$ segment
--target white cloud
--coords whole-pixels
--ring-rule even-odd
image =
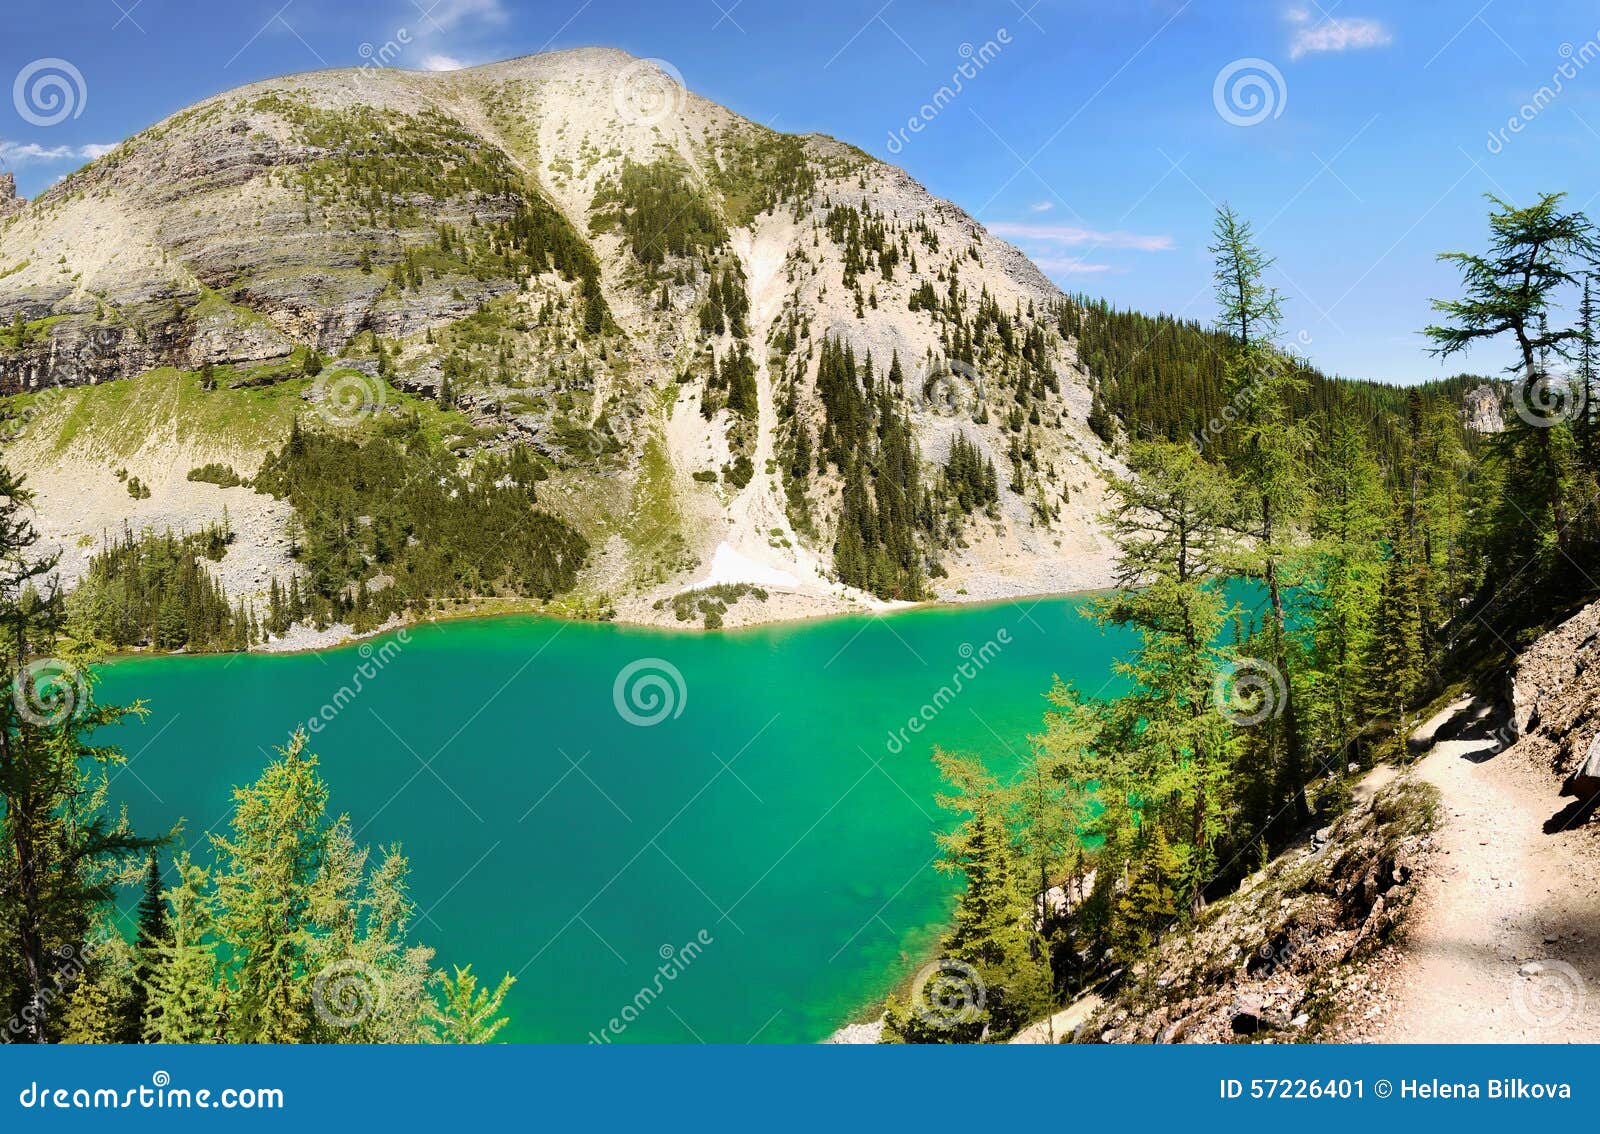
[[[1174,247],[1173,237],[1163,234],[1139,234],[1119,230],[1099,231],[1078,226],[1014,222],[998,222],[986,226],[996,235],[1007,239],[1060,248],[1090,245],[1104,248],[1125,249],[1148,252],[1168,251]]]
[[[455,57],[449,55],[436,53],[427,55],[422,61],[422,68],[427,71],[438,72],[452,71],[464,69],[467,64]]]
[[[105,144],[89,144],[77,147],[62,145],[46,147],[33,143],[24,144],[0,140],[0,161],[13,166],[41,165],[73,160],[92,160],[110,152],[116,146]]]
[[[1068,257],[1051,257],[1046,256],[1034,259],[1034,264],[1044,272],[1062,275],[1081,275],[1106,273],[1114,270],[1110,265],[1086,262],[1080,259]]]
[[[1325,18],[1317,20],[1305,9],[1291,8],[1286,14],[1288,21],[1297,26],[1290,48],[1290,58],[1296,60],[1308,54],[1321,53],[1335,53],[1385,46],[1393,42],[1392,33],[1378,20],[1358,17]]]
[[[1033,213],[1043,213],[1051,211],[1054,207],[1054,203],[1050,201],[1040,201],[1029,206],[1029,211]]]
[[[507,13],[501,0],[438,0],[430,8],[425,6],[427,16],[419,21],[428,29],[449,31],[469,21],[479,21],[491,24],[503,24],[507,18]]]

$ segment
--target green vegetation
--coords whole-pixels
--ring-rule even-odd
[[[1229,427],[1243,407],[1233,403],[1225,369],[1230,352],[1228,331],[1194,321],[1114,309],[1104,302],[1080,296],[1062,302],[1054,309],[1059,332],[1076,341],[1079,359],[1094,383],[1090,425],[1106,442],[1116,444],[1123,433],[1135,440],[1196,441],[1226,461],[1233,455],[1236,438]],[[1329,377],[1302,359],[1290,355],[1282,363],[1296,372],[1285,416],[1291,421],[1304,423],[1322,442],[1331,421],[1353,416],[1365,423],[1370,446],[1387,468],[1397,464],[1405,443],[1401,425],[1407,412],[1408,390],[1394,384]],[[1472,374],[1414,387],[1426,405],[1459,405],[1464,395],[1487,381]]]
[[[63,455],[75,448],[92,451],[108,462],[131,460],[153,437],[170,436],[175,443],[258,453],[282,440],[303,403],[298,396],[312,384],[302,376],[269,386],[231,388],[232,372],[214,371],[209,374],[162,369],[129,379],[19,396],[9,400],[8,409],[29,419],[28,430],[41,436],[54,454]]]
[[[358,269],[369,274],[385,267],[397,291],[418,290],[428,281],[456,277],[515,280],[553,270],[581,284],[586,332],[598,335],[609,317],[598,285],[599,269],[591,250],[558,210],[527,185],[510,157],[431,108],[410,116],[360,107],[331,112],[276,95],[257,100],[250,109],[274,114],[293,124],[303,144],[332,155],[309,162],[295,174],[309,204],[365,225],[358,249]],[[460,220],[440,222],[441,206],[454,206]],[[384,229],[407,234],[397,241],[378,236]]]
[[[730,130],[723,136],[716,150],[717,163],[712,174],[712,181],[722,194],[725,209],[732,223],[741,227],[750,225],[758,215],[786,203],[799,203],[810,199],[816,192],[817,173],[806,153],[806,144],[802,138],[778,133]]]
[[[834,552],[834,567],[840,581],[888,599],[918,600],[925,596],[926,564],[917,531],[928,524],[928,504],[921,480],[920,461],[906,416],[897,408],[892,375],[898,371],[898,359],[885,380],[876,380],[870,356],[859,368],[852,348],[829,339],[823,346],[816,387],[826,415],[818,458],[832,463],[844,485]]]
[[[751,584],[720,584],[683,592],[669,599],[658,600],[654,605],[659,611],[670,605],[678,622],[688,622],[700,619],[707,630],[720,629],[728,607],[736,604],[745,597],[752,597],[764,603],[769,597],[766,591]]]
[[[510,594],[548,599],[572,587],[589,548],[579,533],[537,507],[536,484],[548,475],[526,448],[518,447],[503,456],[483,454],[465,471],[453,455],[430,442],[415,416],[381,420],[366,440],[306,431],[296,422],[284,447],[267,458],[254,481],[256,489],[292,503],[298,524],[294,553],[307,574],[304,590],[274,602],[266,625],[275,633],[306,616],[318,626],[347,619],[359,629],[369,628],[402,611],[424,609],[431,601]]]
[[[246,484],[245,478],[239,476],[231,465],[214,462],[189,470],[186,479],[191,482],[211,483],[223,488],[236,487]]]
[[[689,181],[686,173],[678,164],[662,159],[648,165],[626,160],[616,181],[601,188],[593,197],[591,227],[598,232],[619,230],[635,261],[649,268],[662,266],[669,257],[694,257],[720,250],[727,242],[727,232],[715,209]]]
[[[1122,693],[1099,700],[1058,680],[1042,728],[1015,778],[1002,784],[975,759],[935,754],[950,791],[938,798],[955,823],[940,839],[942,867],[967,879],[940,965],[983,983],[988,1001],[978,1010],[940,1016],[919,1003],[889,1005],[888,1036],[913,1043],[1001,1038],[1198,921],[1207,904],[1228,894],[1257,866],[1348,805],[1352,772],[1381,757],[1401,758],[1420,711],[1463,668],[1510,659],[1507,643],[1593,588],[1572,565],[1593,558],[1600,542],[1600,471],[1582,443],[1595,427],[1595,412],[1553,387],[1551,359],[1573,357],[1586,383],[1594,351],[1592,303],[1579,300],[1600,249],[1590,221],[1551,195],[1522,210],[1493,199],[1490,253],[1446,256],[1462,268],[1465,298],[1437,303],[1445,321],[1427,330],[1443,356],[1484,340],[1513,339],[1514,415],[1505,433],[1472,444],[1452,403],[1404,390],[1392,438],[1374,434],[1359,400],[1306,409],[1312,375],[1279,346],[1280,298],[1262,282],[1269,263],[1245,223],[1227,208],[1219,212],[1215,242],[1220,393],[1237,408],[1219,445],[1134,438],[1128,449],[1130,477],[1114,481],[1110,532],[1118,552],[1117,591],[1093,606],[1100,622],[1134,632],[1136,645],[1115,668]],[[1088,897],[1064,907],[1039,899],[1055,885]],[[1579,317],[1574,328],[1553,328],[1560,296]]]
[[[246,649],[261,638],[253,614],[241,603],[232,605],[206,564],[221,561],[234,535],[225,525],[212,525],[197,533],[181,536],[170,534],[136,536],[128,529],[97,554],[70,598],[71,623],[76,635],[121,649],[148,645],[164,650],[218,651]]]
[[[59,592],[44,584],[57,559],[33,555],[38,539],[24,512],[30,498],[24,483],[0,465],[0,774],[0,1008],[11,1021],[8,1039],[30,1042],[487,1042],[505,1025],[499,1012],[512,978],[480,990],[468,968],[449,975],[432,969],[432,951],[409,940],[415,909],[407,893],[408,863],[396,846],[374,860],[356,842],[348,817],[328,818],[328,790],[298,733],[254,785],[236,789],[228,833],[209,837],[213,864],[203,868],[182,852],[173,864],[174,883],[164,887],[160,853],[167,841],[134,833],[111,799],[112,778],[127,762],[121,751],[93,740],[105,726],[145,714],[143,704],[105,705],[95,699],[94,649],[78,632],[63,635],[68,616]],[[122,930],[115,896],[126,885],[144,890],[133,932]],[[124,542],[107,555],[149,566],[146,549]]]
[[[998,478],[993,462],[985,457],[977,445],[967,439],[965,433],[958,433],[953,439],[949,456],[942,470],[942,490],[957,510],[963,516],[981,508],[995,516],[999,498]]]

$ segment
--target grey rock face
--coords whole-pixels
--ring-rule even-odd
[[[0,173],[0,220],[11,214],[21,210],[27,203],[17,196],[14,174],[9,173]]]
[[[1555,773],[1567,779],[1568,792],[1583,798],[1600,792],[1600,603],[1591,604],[1534,643],[1518,660],[1511,683],[1512,725],[1520,744],[1536,748]]]
[[[1476,388],[1464,397],[1462,413],[1463,424],[1468,429],[1481,434],[1498,434],[1505,430],[1500,392],[1494,387],[1486,384]]]

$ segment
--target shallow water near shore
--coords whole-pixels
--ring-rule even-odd
[[[934,745],[982,754],[1004,772],[1039,729],[1052,673],[1077,682],[1087,695],[1109,689],[1112,661],[1130,639],[1086,620],[1076,597],[767,626],[728,634],[685,634],[517,616],[427,625],[325,653],[128,659],[104,668],[103,700],[147,699],[150,719],[113,730],[130,759],[113,790],[141,831],[165,830],[181,819],[191,847],[227,822],[232,787],[251,781],[297,726],[316,721],[310,748],[319,755],[335,812],[347,812],[362,844],[402,843],[412,863],[417,938],[435,948],[440,966],[471,964],[484,979],[515,974],[506,1039],[523,1042],[813,1042],[888,991],[933,945],[949,913],[955,883],[934,873]]]

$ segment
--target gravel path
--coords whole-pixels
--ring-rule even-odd
[[[1384,983],[1387,993],[1354,1028],[1356,1038],[1386,1042],[1600,1042],[1600,860],[1594,828],[1565,829],[1551,819],[1566,810],[1555,776],[1523,759],[1519,748],[1500,751],[1494,737],[1441,742],[1419,763],[1417,774],[1442,792],[1437,855],[1428,873],[1395,966]]]

